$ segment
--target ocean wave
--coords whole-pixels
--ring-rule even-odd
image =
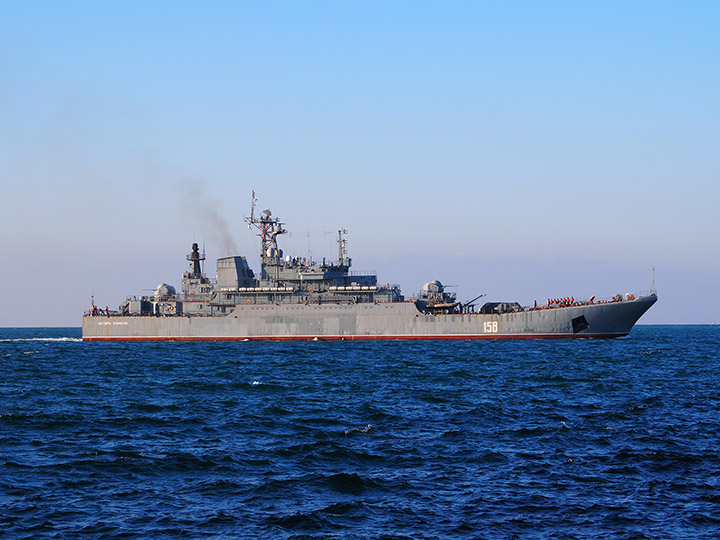
[[[362,477],[356,473],[338,473],[327,477],[328,484],[331,488],[340,493],[357,495],[363,492],[369,484]]]
[[[708,539],[717,537],[720,403],[716,330],[641,327],[626,340],[578,342],[384,344],[380,343],[122,344],[72,345],[81,340],[48,330],[5,333],[0,353],[12,353],[0,365],[0,474],[4,496],[0,529],[7,537],[78,537],[130,538],[211,537],[407,539],[412,538],[627,538]],[[662,348],[662,363],[647,356]]]

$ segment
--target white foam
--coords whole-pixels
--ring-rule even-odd
[[[362,428],[355,428],[349,429],[344,431],[344,434],[347,435],[354,432],[361,433],[366,433],[372,430],[373,426],[369,423],[368,425]]]
[[[0,339],[0,342],[8,343],[13,342],[82,342],[82,338],[61,337],[55,338],[51,338],[26,338],[4,339]]]

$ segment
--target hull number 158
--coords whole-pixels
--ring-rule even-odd
[[[497,333],[498,331],[498,322],[496,321],[487,321],[483,322],[483,329],[484,333]]]

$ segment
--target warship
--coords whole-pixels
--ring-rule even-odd
[[[468,340],[582,338],[612,338],[626,336],[638,320],[658,299],[655,287],[644,293],[618,295],[605,299],[554,298],[541,305],[524,306],[514,301],[479,302],[485,294],[463,303],[438,280],[428,281],[417,295],[405,298],[397,284],[380,284],[375,274],[350,271],[352,261],[347,255],[346,229],[337,230],[337,260],[317,262],[309,258],[285,255],[278,245],[278,237],[288,232],[283,223],[267,209],[256,215],[256,199],[253,191],[250,214],[244,221],[256,230],[261,243],[260,274],[256,275],[243,255],[218,258],[216,278],[212,281],[203,271],[204,254],[194,242],[187,258],[190,267],[182,276],[181,293],[167,283],[158,284],[152,295],[128,297],[117,310],[101,309],[94,305],[82,317],[82,338],[86,341],[191,341],[214,340]]]

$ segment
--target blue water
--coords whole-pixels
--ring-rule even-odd
[[[198,343],[81,343],[78,329],[0,329],[0,538],[356,538],[361,539],[546,538],[591,539],[660,538],[718,538],[720,526],[720,326],[640,326],[627,338],[606,341]]]

